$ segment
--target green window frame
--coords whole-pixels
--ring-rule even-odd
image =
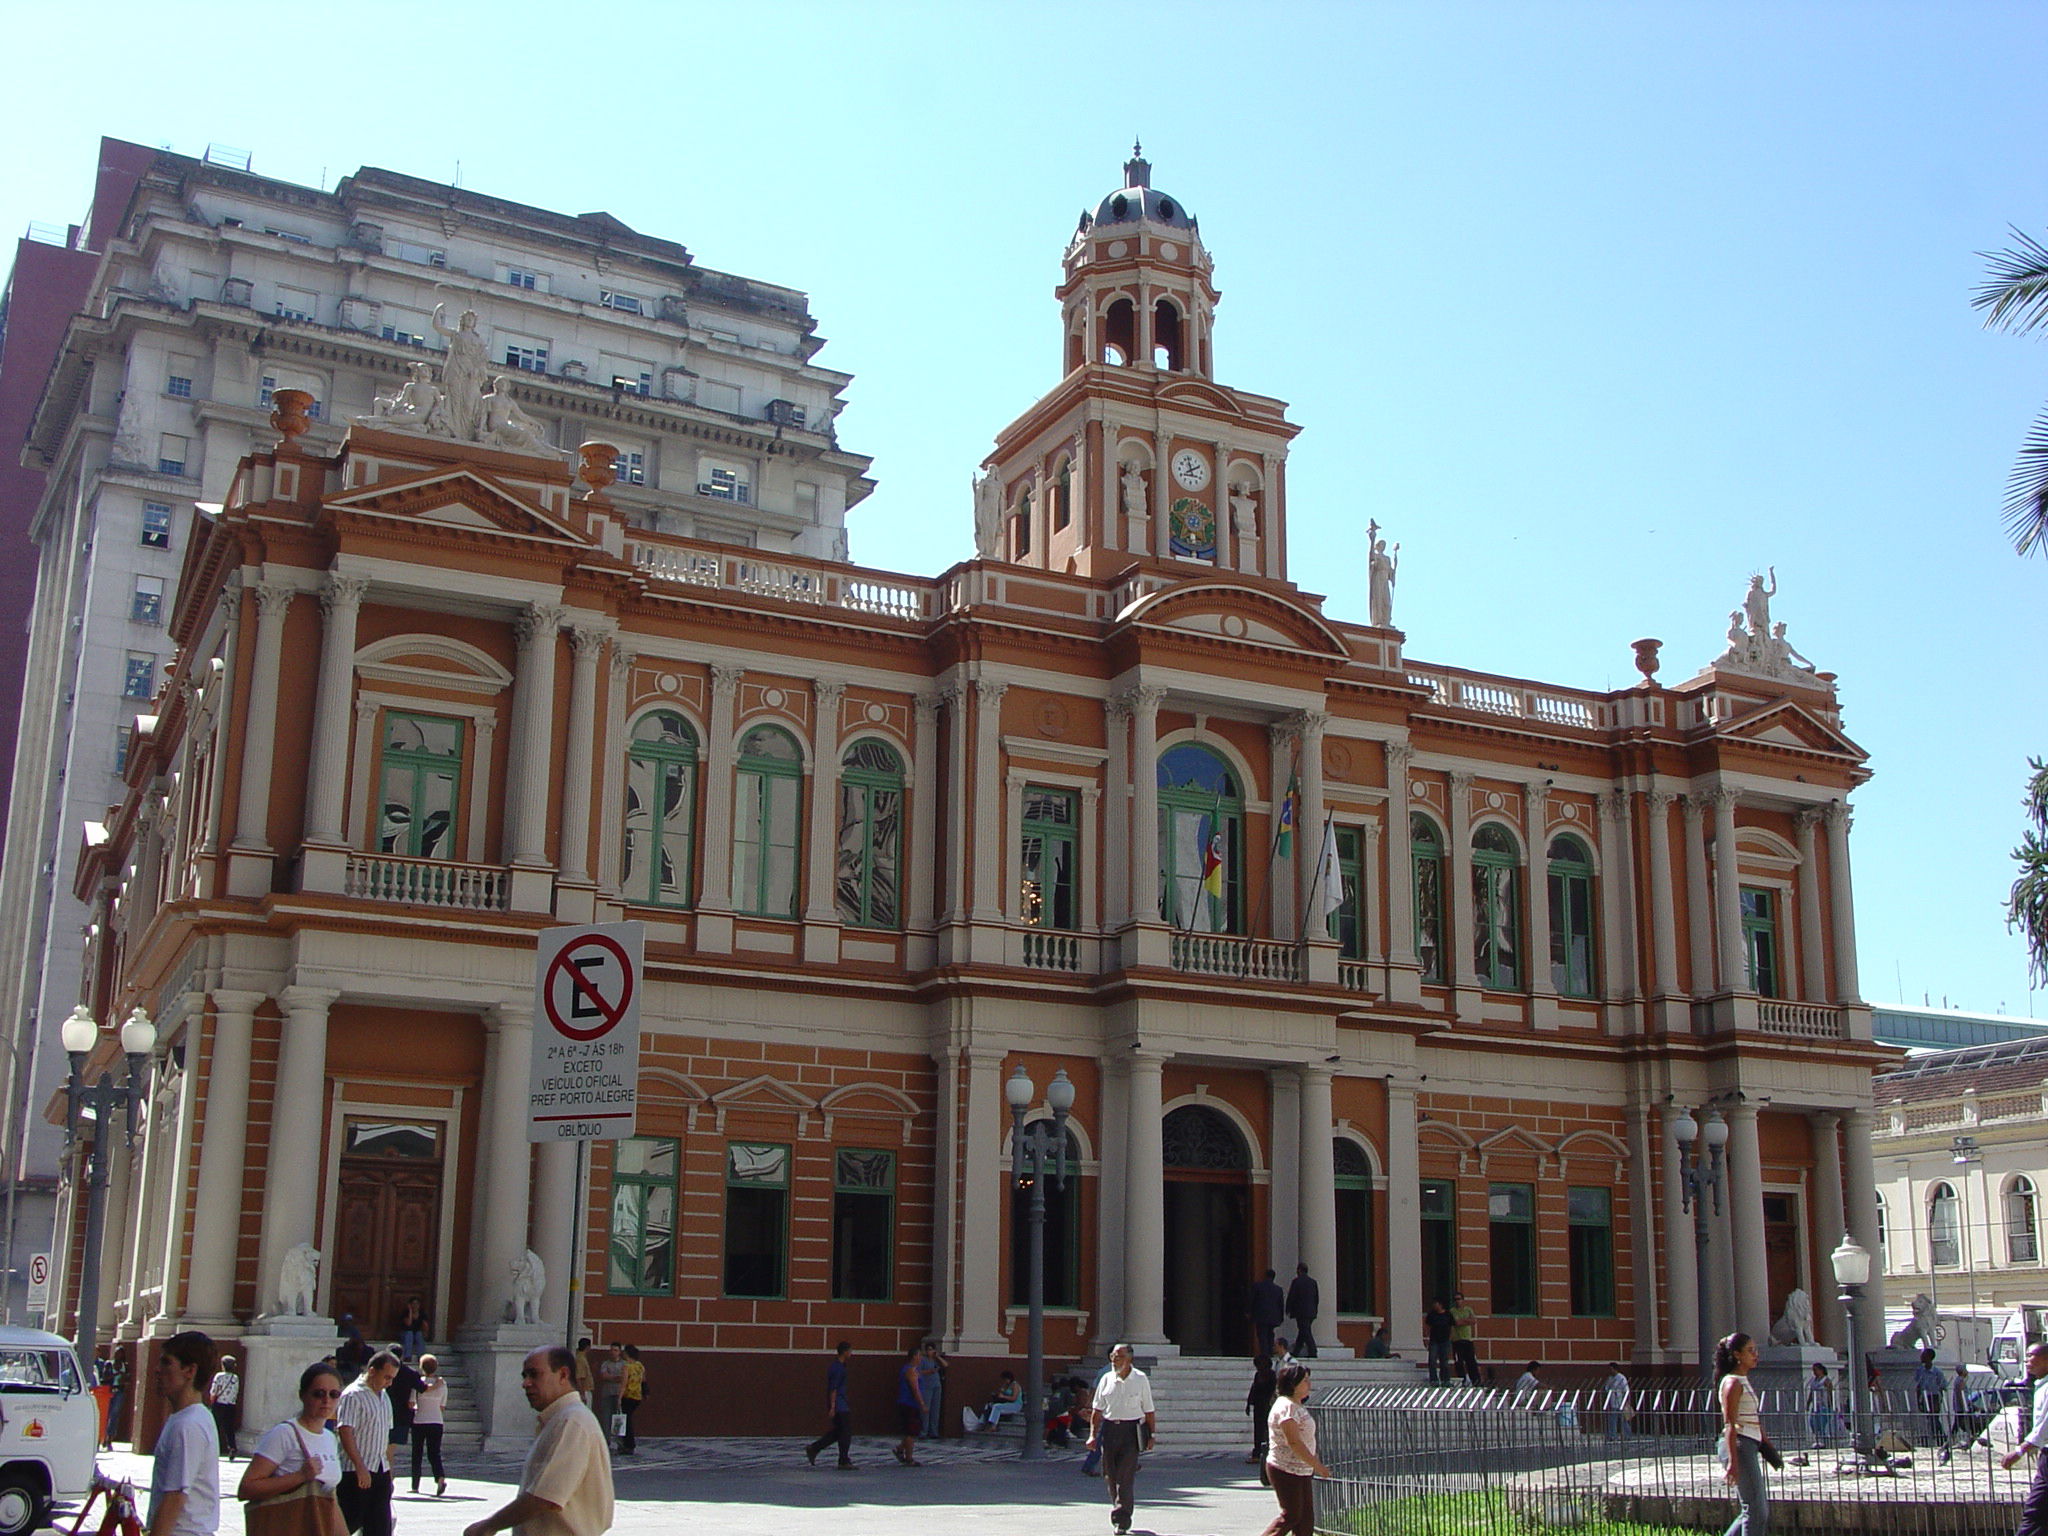
[[[901,850],[905,798],[903,760],[892,746],[871,738],[853,742],[842,755],[835,874],[836,905],[840,920],[849,926],[874,929],[898,929],[902,922]]]
[[[1446,980],[1446,909],[1444,879],[1445,864],[1444,841],[1434,822],[1417,812],[1411,815],[1410,828],[1415,950],[1424,982],[1441,983]]]
[[[1956,1268],[1962,1264],[1961,1208],[1956,1186],[1947,1181],[1939,1181],[1930,1188],[1927,1201],[1928,1215],[1929,1259],[1931,1268]]]
[[[1612,1190],[1602,1187],[1569,1187],[1567,1197],[1571,1314],[1575,1317],[1611,1317],[1616,1315],[1612,1206]]]
[[[802,753],[793,737],[779,727],[763,726],[749,730],[741,740],[738,754],[731,898],[736,911],[744,915],[789,918],[796,917],[801,847]]]
[[[892,1152],[854,1148],[834,1151],[832,1298],[838,1301],[889,1301],[893,1295],[893,1279],[896,1158]]]
[[[1338,941],[1340,956],[1361,961],[1366,955],[1366,936],[1363,876],[1364,864],[1363,856],[1364,834],[1360,827],[1339,825],[1335,829],[1338,871],[1343,883],[1343,901],[1328,917],[1329,934]]]
[[[1045,1190],[1044,1255],[1045,1259],[1044,1302],[1047,1307],[1072,1309],[1080,1307],[1080,1182],[1081,1148],[1071,1125],[1066,1130],[1066,1186],[1049,1178]],[[1021,1181],[1010,1181],[1010,1305],[1018,1307],[1029,1305],[1030,1173]]]
[[[459,811],[467,721],[456,717],[387,709],[383,720],[378,780],[380,795],[376,841],[380,853],[427,859],[452,858],[460,820]]]
[[[1359,1144],[1347,1137],[1334,1137],[1333,1148],[1337,1243],[1336,1302],[1338,1313],[1365,1315],[1374,1314],[1376,1264],[1372,1169],[1369,1158]]]
[[[1766,888],[1743,886],[1738,889],[1748,988],[1762,997],[1781,996],[1780,957],[1776,915],[1777,909],[1776,892]]]
[[[612,1294],[671,1295],[675,1286],[675,1241],[681,1149],[678,1139],[636,1136],[614,1143],[608,1243],[607,1290]]]
[[[1458,1276],[1457,1199],[1455,1181],[1441,1179],[1422,1179],[1420,1183],[1419,1197],[1424,1303],[1441,1298],[1448,1308],[1460,1287]]]
[[[692,905],[694,884],[694,827],[698,749],[697,734],[683,716],[673,711],[655,710],[643,715],[634,727],[628,756],[625,813],[622,834],[621,885],[628,902],[677,907]]]
[[[1536,1249],[1535,1194],[1532,1184],[1495,1182],[1489,1185],[1489,1262],[1491,1287],[1490,1312],[1498,1316],[1536,1316],[1538,1312]]]
[[[1184,931],[1242,935],[1244,927],[1243,799],[1238,779],[1220,754],[1198,743],[1182,742],[1161,752],[1157,767],[1161,869],[1161,911],[1167,922]],[[1203,890],[1203,874],[1212,845],[1221,853],[1222,891],[1220,898]]]
[[[1027,783],[1023,789],[1022,824],[1020,835],[1020,920],[1024,925],[1071,932],[1078,927],[1078,858],[1079,796],[1076,791]]]
[[[726,1201],[722,1284],[725,1296],[750,1299],[780,1299],[787,1296],[791,1149],[788,1144],[736,1141],[727,1144],[725,1162]]]
[[[1596,995],[1594,873],[1591,856],[1582,843],[1567,835],[1554,838],[1548,847],[1547,882],[1551,977],[1554,990],[1561,996],[1585,999]]]
[[[1481,987],[1492,990],[1516,990],[1522,985],[1521,864],[1518,845],[1512,833],[1495,822],[1480,826],[1472,836],[1473,946],[1475,968]]]

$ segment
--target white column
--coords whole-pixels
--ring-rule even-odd
[[[1819,1004],[1829,1000],[1826,985],[1826,946],[1823,940],[1819,869],[1815,828],[1823,815],[1818,807],[1810,806],[1799,809],[1793,817],[1799,864],[1797,875],[1798,915],[1797,942],[1801,964],[1802,996],[1805,1001]]]
[[[1386,856],[1386,900],[1388,917],[1387,956],[1389,968],[1417,969],[1411,834],[1411,794],[1409,772],[1414,749],[1404,741],[1384,742],[1387,781]]]
[[[977,678],[973,684],[976,697],[974,759],[974,800],[969,852],[973,869],[972,920],[990,924],[1000,921],[999,873],[1002,866],[1002,844],[1000,770],[1001,753],[1000,738],[1002,700],[1009,686],[1005,683]]]
[[[1328,1067],[1311,1065],[1300,1068],[1301,1099],[1300,1110],[1298,1241],[1296,1250],[1299,1262],[1306,1263],[1328,1302],[1321,1314],[1328,1344],[1337,1345],[1337,1244],[1333,1142],[1332,1072]]]
[[[1629,1157],[1629,1194],[1631,1242],[1630,1263],[1633,1288],[1634,1346],[1639,1360],[1651,1360],[1662,1347],[1660,1328],[1662,1317],[1657,1301],[1656,1278],[1657,1241],[1651,1216],[1656,1207],[1653,1191],[1649,1115],[1647,1107],[1632,1096],[1626,1110]]]
[[[1526,961],[1530,992],[1537,997],[1554,997],[1556,990],[1552,967],[1548,869],[1548,780],[1536,780],[1524,785],[1526,849],[1525,886],[1528,915]]]
[[[1291,937],[1296,931],[1294,916],[1296,891],[1301,888],[1297,873],[1314,854],[1303,848],[1304,829],[1297,825],[1294,845],[1284,864],[1276,858],[1269,869],[1271,932],[1274,937]],[[1272,778],[1276,823],[1290,779],[1289,749],[1292,744],[1293,766],[1297,778],[1302,757],[1298,734],[1285,724],[1275,723],[1268,726],[1269,765]]]
[[[599,884],[607,894],[616,895],[620,892],[622,850],[617,818],[623,816],[627,746],[626,723],[632,703],[630,682],[637,657],[614,637],[609,668],[609,687],[604,715],[604,751],[600,808],[597,821],[600,836],[598,856]]]
[[[600,654],[612,632],[609,626],[581,622],[571,626],[572,670],[566,732],[559,858],[561,878],[579,884],[590,880],[590,841],[594,759],[597,742],[597,691]]]
[[[1849,1232],[1873,1255],[1871,1278],[1864,1290],[1861,1347],[1867,1350],[1881,1347],[1886,1337],[1884,1328],[1886,1255],[1880,1240],[1872,1136],[1872,1112],[1859,1107],[1845,1113],[1842,1120],[1844,1177]]]
[[[1841,1348],[1846,1338],[1843,1309],[1825,1257],[1848,1231],[1839,1142],[1840,1114],[1816,1111],[1809,1119],[1814,1146],[1814,1227],[1823,1255],[1817,1265],[1815,1298],[1820,1341]]]
[[[819,678],[812,683],[815,717],[807,858],[805,922],[830,925],[838,922],[836,894],[837,816],[840,757],[840,721],[846,683]]]
[[[513,804],[513,864],[542,867],[547,863],[546,824],[550,785],[554,783],[553,762],[555,676],[559,628],[565,613],[560,607],[532,603],[515,624],[519,644],[515,685],[515,719],[507,781],[521,785]]]
[[[968,726],[966,700],[970,690],[966,682],[955,681],[940,693],[947,711],[948,747],[946,897],[946,923],[962,923],[968,918],[970,897],[969,830]]]
[[[965,1111],[961,1165],[964,1186],[960,1219],[962,1228],[961,1341],[963,1349],[978,1353],[998,1353],[1008,1349],[999,1328],[1009,1299],[1007,1275],[1000,1262],[1009,1214],[1008,1185],[1002,1156],[1008,1113],[1003,1094],[1003,1052],[996,1048],[975,1048],[966,1057]]]
[[[905,866],[909,890],[908,925],[912,932],[928,932],[934,924],[938,859],[936,841],[938,799],[937,698],[920,694],[914,698],[911,827],[911,849]]]
[[[1102,928],[1102,911],[1096,876],[1098,862],[1086,859],[1087,840],[1097,835],[1095,830],[1100,826],[1102,790],[1099,785],[1090,784],[1081,790],[1081,842],[1077,873],[1079,903],[1077,920],[1083,933],[1099,933]],[[1021,828],[1021,808],[1020,816],[1014,827]],[[1017,833],[1013,830],[1011,841],[1016,843]]]
[[[701,780],[704,803],[704,842],[700,860],[704,882],[699,897],[699,909],[723,913],[731,911],[731,866],[733,827],[734,768],[736,744],[733,740],[736,692],[744,669],[714,664],[710,669],[711,703]]]
[[[1134,777],[1131,767],[1131,742],[1134,708],[1128,696],[1120,696],[1105,703],[1105,726],[1109,752],[1108,775],[1109,808],[1102,821],[1102,864],[1105,876],[1109,928],[1115,930],[1132,920],[1130,835],[1134,811]]]
[[[1654,997],[1667,997],[1678,993],[1675,918],[1670,850],[1670,807],[1676,795],[1654,788],[1646,792],[1648,872],[1651,899],[1652,983],[1650,994]]]
[[[1381,893],[1386,887],[1382,882],[1382,822],[1377,818],[1368,818],[1363,824],[1363,866],[1360,873],[1361,890],[1358,894],[1358,913],[1364,939],[1366,961],[1373,966],[1383,966],[1386,956],[1381,927]]]
[[[1629,897],[1632,858],[1628,792],[1617,787],[1598,796],[1602,867],[1601,894],[1601,963],[1604,997],[1609,1004],[1620,1004],[1633,994],[1636,969],[1635,922]]]
[[[235,847],[267,852],[273,762],[277,754],[276,725],[284,628],[295,589],[289,586],[265,583],[254,588],[258,610],[257,630],[251,657],[250,689],[243,733]]]
[[[929,1336],[940,1339],[949,1352],[958,1346],[960,1213],[962,1207],[961,1162],[960,1068],[963,1054],[950,1041],[932,1052],[937,1074],[937,1115],[930,1243],[931,1263]],[[940,1008],[957,1008],[957,998]]]
[[[1824,810],[1828,835],[1832,918],[1837,1002],[1847,1003],[1860,1002],[1851,870],[1848,839],[1852,816],[1851,808],[1840,801],[1833,801]]]
[[[1445,937],[1452,963],[1449,973],[1463,997],[1460,1012],[1477,1008],[1479,987],[1474,939],[1475,907],[1473,898],[1470,799],[1475,776],[1469,772],[1455,771],[1448,774],[1448,805],[1450,828],[1449,866],[1445,874],[1451,909],[1451,932]]]
[[[1705,805],[1702,795],[1688,794],[1682,800],[1682,821],[1685,840],[1684,858],[1687,893],[1690,974],[1689,991],[1695,998],[1710,995],[1715,989],[1711,913],[1704,834]]]
[[[1763,1208],[1763,1190],[1757,1106],[1747,1103],[1735,1103],[1724,1111],[1729,1127],[1727,1167],[1732,1262],[1734,1267],[1735,1328],[1759,1338],[1767,1338],[1771,1322]]]
[[[527,1244],[541,1259],[548,1279],[541,1298],[541,1320],[557,1337],[567,1337],[575,1322],[571,1300],[581,1292],[583,1261],[580,1213],[577,1208],[579,1143],[557,1141],[540,1143],[535,1149],[531,1224]]]
[[[1295,717],[1294,724],[1301,801],[1295,860],[1296,884],[1301,896],[1300,915],[1296,931],[1314,939],[1328,939],[1327,928],[1314,917],[1322,895],[1315,889],[1323,842],[1323,825],[1326,812],[1322,743],[1329,716],[1321,711],[1306,711]]]
[[[320,595],[324,615],[322,645],[316,685],[312,738],[308,766],[305,841],[339,846],[343,838],[348,742],[353,688],[357,625],[362,600],[370,582],[363,576],[331,575]]]
[[[207,1099],[194,1201],[188,1314],[190,1326],[205,1329],[233,1328],[232,1304],[243,1194],[254,1011],[265,998],[261,992],[218,990],[213,993],[214,1025],[212,1048],[204,1077]]]
[[[1673,1357],[1696,1352],[1701,1301],[1697,1289],[1697,1253],[1692,1215],[1683,1209],[1683,1190],[1679,1153],[1672,1127],[1686,1112],[1684,1105],[1668,1104],[1659,1107],[1656,1132],[1660,1180],[1659,1212],[1662,1216],[1666,1337]],[[1639,1298],[1638,1306],[1649,1304],[1646,1298]]]
[[[478,1251],[482,1268],[470,1278],[472,1321],[481,1328],[495,1328],[506,1316],[512,1269],[524,1253],[528,1231],[531,1178],[531,1146],[526,1135],[532,1023],[529,1005],[500,1003],[486,1022],[486,1092],[480,1109],[482,1184],[471,1217],[484,1233]]]
[[[1159,845],[1157,758],[1158,711],[1167,691],[1159,687],[1138,687],[1128,694],[1133,706],[1131,858],[1129,872],[1133,919],[1140,923],[1160,922],[1159,888],[1161,867]]]
[[[1744,941],[1741,927],[1738,860],[1734,813],[1737,797],[1733,790],[1716,789],[1707,796],[1714,812],[1715,836],[1714,873],[1715,911],[1718,931],[1719,989],[1725,993],[1748,990]]]
[[[1163,1153],[1163,1056],[1139,1050],[1129,1060],[1125,1196],[1125,1338],[1136,1344],[1158,1345],[1166,1342],[1163,1326],[1164,1176]]]
[[[1392,1348],[1407,1355],[1423,1350],[1422,1319],[1425,1302],[1422,1292],[1422,1252],[1419,1195],[1419,1158],[1415,1085],[1389,1077],[1387,1081],[1386,1207],[1388,1287],[1387,1316],[1393,1330]]]
[[[284,1015],[267,1159],[258,1277],[260,1314],[272,1310],[283,1256],[298,1243],[316,1244],[324,1145],[318,1129],[324,1122],[328,1010],[338,991],[293,985],[278,995]]]

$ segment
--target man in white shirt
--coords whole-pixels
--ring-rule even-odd
[[[219,1443],[215,1422],[202,1394],[202,1384],[209,1382],[216,1366],[215,1346],[206,1334],[190,1330],[169,1337],[160,1345],[155,1368],[156,1385],[172,1410],[156,1440],[148,1515],[148,1536],[212,1536],[219,1526]]]
[[[1152,1449],[1156,1434],[1154,1401],[1147,1376],[1134,1368],[1134,1353],[1130,1344],[1120,1343],[1111,1351],[1111,1368],[1100,1377],[1093,1396],[1091,1433],[1087,1448],[1103,1451],[1103,1474],[1112,1504],[1111,1518],[1114,1531],[1128,1533],[1134,1513],[1135,1483],[1140,1451]]]
[[[1608,1440],[1624,1438],[1629,1434],[1632,1390],[1630,1381],[1617,1363],[1610,1363],[1610,1373],[1605,1382],[1605,1433]]]
[[[2035,1471],[2023,1505],[2016,1536],[2048,1536],[2048,1455],[2039,1454],[2048,1444],[2048,1344],[2035,1344],[2029,1350],[2026,1363],[2028,1382],[2033,1392],[2030,1428],[2015,1449],[2000,1459],[2001,1467],[2009,1471],[2023,1456],[2035,1457]]]
[[[337,1499],[348,1531],[366,1536],[392,1536],[394,1476],[389,1454],[393,1415],[387,1392],[398,1372],[399,1362],[394,1354],[382,1350],[371,1357],[359,1379],[344,1390],[336,1408],[336,1430],[349,1471],[337,1489]]]
[[[612,1525],[614,1504],[611,1466],[604,1431],[576,1388],[576,1355],[564,1346],[551,1346],[533,1351],[524,1361],[521,1378],[526,1397],[540,1415],[539,1429],[522,1469],[518,1496],[495,1512],[465,1528],[464,1536],[492,1536],[510,1529],[524,1536],[601,1536]]]

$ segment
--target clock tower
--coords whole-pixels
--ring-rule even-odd
[[[981,558],[1103,578],[1140,564],[1192,574],[1202,568],[1285,582],[1285,454],[1295,431],[1281,401],[1218,385],[1212,380],[1214,315],[1219,296],[1196,218],[1180,200],[1151,186],[1151,167],[1135,145],[1120,187],[1079,218],[1056,295],[1062,306],[1064,375],[1056,387],[1000,433],[975,487],[977,553]]]

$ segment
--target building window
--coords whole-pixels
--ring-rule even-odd
[[[1424,1302],[1442,1299],[1448,1307],[1458,1288],[1456,1189],[1452,1180],[1424,1179],[1420,1185],[1421,1240]]]
[[[503,360],[506,366],[523,371],[545,373],[548,367],[549,351],[545,344],[528,344],[508,341],[504,346]]]
[[[1162,866],[1162,911],[1167,921],[1182,932],[1243,933],[1243,803],[1239,783],[1221,756],[1207,747],[1185,742],[1161,753],[1157,769]]]
[[[2034,1184],[2025,1175],[2017,1175],[2007,1186],[2003,1196],[2007,1242],[2007,1262],[2014,1265],[2030,1265],[2039,1263],[2038,1212]]]
[[[727,1148],[724,1278],[724,1294],[736,1297],[772,1299],[785,1295],[791,1149],[787,1145],[734,1142]]]
[[[1930,1259],[1932,1267],[1941,1268],[1957,1267],[1961,1262],[1961,1230],[1959,1201],[1954,1187],[1946,1182],[1937,1182],[1930,1191],[1928,1198],[1928,1222]]]
[[[1044,1187],[1044,1303],[1051,1308],[1077,1308],[1080,1304],[1079,1274],[1080,1146],[1071,1126],[1065,1128],[1066,1177],[1064,1186],[1049,1176]],[[1013,1182],[1010,1197],[1011,1306],[1028,1306],[1029,1297],[1031,1176],[1028,1161],[1025,1179]]]
[[[608,1291],[617,1294],[670,1294],[675,1284],[675,1237],[680,1143],[670,1138],[635,1137],[617,1142],[614,1149],[609,1244]]]
[[[794,740],[780,728],[765,726],[750,730],[741,741],[738,756],[732,900],[737,911],[754,916],[795,917],[803,756]]]
[[[741,466],[707,461],[700,463],[699,480],[696,487],[698,494],[716,499],[743,504],[751,504],[751,491],[746,471]]]
[[[155,694],[157,664],[154,657],[148,654],[129,651],[125,659],[123,696],[131,699],[148,700]]]
[[[1442,983],[1445,978],[1444,842],[1435,825],[1423,815],[1412,814],[1410,830],[1416,955],[1424,981]]]
[[[1568,1210],[1571,1313],[1578,1317],[1609,1317],[1615,1315],[1611,1190],[1597,1187],[1575,1187],[1568,1189],[1567,1204]]]
[[[1374,1309],[1375,1262],[1371,1167],[1363,1148],[1347,1137],[1333,1138],[1337,1242],[1337,1309],[1339,1313],[1370,1314]]]
[[[629,901],[685,907],[692,901],[693,870],[694,791],[698,739],[681,714],[657,710],[643,717],[634,728],[628,763],[621,872],[622,887]]]
[[[1762,997],[1780,996],[1780,963],[1776,919],[1776,895],[1772,890],[1744,886],[1740,890],[1740,908],[1749,989]]]
[[[279,285],[275,291],[274,313],[281,318],[306,322],[315,322],[318,302],[318,295],[310,291]]]
[[[166,503],[147,501],[143,504],[140,542],[145,547],[160,549],[169,549],[171,541],[172,507]]]
[[[262,375],[259,380],[258,403],[259,408],[268,408],[272,405],[274,392],[279,386],[277,378],[272,375]]]
[[[855,927],[890,929],[900,926],[902,816],[904,801],[902,761],[896,752],[884,743],[867,738],[849,747],[842,759],[835,881],[837,910],[841,921]]]
[[[379,780],[381,787],[377,850],[387,854],[431,859],[449,857],[453,846],[458,788],[461,780],[465,722],[458,718],[393,711],[385,713]]]
[[[1551,981],[1556,992],[1562,996],[1584,998],[1594,996],[1593,869],[1589,853],[1577,839],[1565,835],[1552,840],[1548,849],[1547,899],[1549,916]]]
[[[1327,919],[1330,935],[1338,941],[1340,956],[1349,959],[1365,958],[1367,932],[1364,920],[1363,848],[1364,832],[1358,827],[1337,826],[1335,830],[1337,849],[1337,876],[1342,882],[1342,901]],[[1320,858],[1320,849],[1310,850],[1302,843],[1305,856]],[[1297,830],[1297,840],[1303,835]]]
[[[602,307],[615,311],[637,315],[644,314],[644,303],[639,297],[609,290],[600,290],[600,303]]]
[[[1032,549],[1032,504],[1028,493],[1020,503],[1012,518],[1012,558],[1020,561],[1029,556]]]
[[[165,579],[158,577],[139,575],[134,578],[130,617],[132,622],[160,626],[164,620]]]
[[[192,378],[183,374],[173,373],[167,377],[165,391],[169,395],[180,398],[192,398],[194,391]]]
[[[1516,840],[1503,826],[1490,823],[1479,828],[1473,835],[1474,961],[1481,986],[1489,989],[1508,990],[1521,986],[1520,863]]]
[[[526,290],[545,293],[551,291],[551,278],[550,274],[520,267],[504,266],[500,268],[502,280],[509,285]]]
[[[1877,1227],[1877,1262],[1881,1264],[1889,1264],[1889,1227],[1887,1203],[1881,1191],[1876,1194],[1875,1202]]]
[[[834,1153],[835,1169],[833,1221],[832,1294],[834,1301],[888,1301],[892,1295],[895,1156],[887,1151],[839,1150]]]
[[[609,384],[613,390],[640,396],[649,396],[652,392],[652,371],[635,373],[613,373]]]
[[[130,726],[117,727],[114,763],[114,772],[118,775],[125,775],[133,740],[134,729]]]
[[[412,329],[412,325],[419,322],[398,322],[386,321],[381,324],[379,334],[383,339],[415,347],[422,347],[426,345],[425,332]]]
[[[612,462],[612,468],[618,484],[643,485],[646,479],[645,458],[643,451],[622,452]]]
[[[1071,522],[1071,470],[1069,465],[1063,462],[1058,471],[1053,487],[1051,501],[1051,524],[1053,531],[1062,531],[1069,527]]]
[[[160,473],[183,477],[188,460],[189,439],[181,434],[160,434],[157,469]]]
[[[1023,791],[1023,822],[1021,832],[1021,884],[1019,896],[1019,919],[1027,926],[1064,930],[1076,929],[1078,796],[1074,791],[1027,784]]]
[[[1533,1185],[1518,1183],[1496,1183],[1489,1185],[1489,1244],[1492,1314],[1503,1316],[1535,1316],[1537,1311],[1535,1218]]]

